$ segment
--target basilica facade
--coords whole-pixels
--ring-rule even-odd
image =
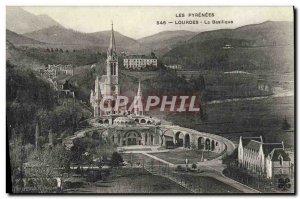
[[[153,127],[161,122],[157,119],[144,115],[143,107],[142,103],[134,103],[133,109],[131,112],[127,110],[126,106],[116,108],[114,107],[117,99],[120,94],[119,79],[118,58],[116,50],[116,44],[114,34],[113,26],[112,26],[110,42],[107,52],[106,67],[106,74],[101,76],[101,78],[97,75],[95,82],[95,86],[94,90],[91,90],[90,101],[91,105],[93,108],[93,114],[99,126],[107,126],[106,134],[109,139],[111,139],[112,143],[122,146],[131,145],[154,145],[159,144],[159,134],[157,127]],[[138,89],[134,98],[137,102],[141,102],[142,95],[141,85],[139,81]],[[102,100],[106,98],[104,104]]]
[[[116,50],[116,46],[113,28],[113,24],[112,26],[111,35],[109,47],[107,51],[106,68],[106,75],[102,75],[100,79],[99,76],[96,77],[94,90],[91,90],[90,101],[91,104],[93,108],[94,116],[95,117],[104,115],[117,114],[124,112],[125,110],[121,109],[116,111],[113,106],[116,99],[120,92],[119,88],[118,75],[118,59]],[[107,102],[104,104],[105,110],[101,109],[100,104],[101,106],[101,99],[108,97],[109,97],[109,99],[104,101]]]

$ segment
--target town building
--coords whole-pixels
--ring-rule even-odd
[[[125,68],[128,69],[140,70],[148,67],[152,67],[157,68],[158,64],[157,59],[155,56],[137,55],[128,55],[123,59],[123,63]]]
[[[284,142],[278,143],[264,143],[262,137],[243,137],[241,136],[239,141],[238,152],[238,160],[239,166],[246,169],[251,172],[261,175],[265,176],[270,179],[276,177],[284,175],[289,177],[291,174],[291,161],[289,157],[284,148]]]
[[[74,67],[70,64],[66,65],[58,64],[59,65],[52,64],[48,64],[48,66],[46,68],[42,69],[40,69],[40,75],[45,78],[49,78],[51,79],[60,75],[64,75],[73,76],[74,74]]]
[[[169,65],[165,65],[165,67],[170,69],[177,70],[182,70],[183,68],[183,66],[179,64],[171,64]]]

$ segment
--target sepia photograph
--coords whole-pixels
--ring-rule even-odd
[[[226,6],[42,6],[6,6],[6,70],[6,193],[14,195],[36,194],[91,195],[207,195],[296,194],[296,174],[295,63],[294,6],[246,6],[242,7]]]

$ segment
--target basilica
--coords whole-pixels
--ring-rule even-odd
[[[91,91],[90,102],[93,109],[93,117],[87,121],[92,127],[75,133],[75,134],[66,138],[63,142],[67,148],[71,148],[75,139],[84,137],[88,135],[91,136],[95,134],[99,134],[116,146],[121,147],[132,145],[149,146],[153,146],[171,148],[175,148],[180,147],[189,149],[193,146],[199,149],[209,151],[213,151],[217,153],[222,153],[227,146],[227,151],[231,151],[234,146],[232,142],[223,137],[193,130],[164,122],[157,118],[149,115],[147,107],[144,109],[142,101],[143,95],[140,81],[133,101],[142,102],[140,103],[134,103],[128,109],[126,105],[122,106],[116,105],[120,96],[119,74],[118,61],[113,26],[112,26],[110,42],[107,52],[106,69],[106,74],[100,77],[96,77],[94,90]]]
[[[119,114],[119,111],[122,112],[126,111],[124,110],[117,110],[117,113],[114,109],[113,104],[115,101],[120,92],[119,90],[118,73],[118,59],[116,51],[116,47],[113,28],[113,24],[112,26],[111,35],[109,47],[107,51],[106,70],[106,75],[101,75],[103,76],[99,79],[97,75],[95,82],[95,89],[91,91],[90,102],[93,108],[94,113],[94,117],[105,115],[115,114]],[[106,111],[103,111],[100,106],[101,100],[106,97],[110,97],[110,100],[106,100],[106,104],[104,106],[106,107]]]
[[[95,86],[94,90],[91,90],[90,101],[93,111],[94,118],[96,118],[99,126],[103,126],[104,125],[108,127],[106,133],[113,143],[120,146],[129,145],[153,145],[158,144],[159,134],[157,130],[158,129],[152,126],[160,123],[159,119],[144,115],[144,112],[142,103],[135,103],[133,107],[133,111],[128,111],[126,106],[115,107],[117,99],[120,94],[119,79],[118,59],[114,34],[113,25],[112,26],[110,41],[107,52],[106,69],[106,75],[102,75],[102,77],[97,76],[95,82]],[[141,102],[142,95],[141,84],[139,83],[135,98],[139,102]]]

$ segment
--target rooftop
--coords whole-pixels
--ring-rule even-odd
[[[244,147],[252,140],[258,141],[259,142],[263,142],[261,135],[260,137],[242,137],[242,143]]]
[[[263,146],[263,151],[265,155],[269,155],[267,154],[271,153],[272,150],[276,148],[281,149],[283,149],[283,144],[281,143],[264,143]]]
[[[250,140],[250,141],[245,147],[245,148],[254,150],[255,151],[259,151],[260,147],[262,144],[263,143],[255,140]]]
[[[153,56],[140,55],[136,54],[131,54],[133,55],[129,55],[124,58],[127,59],[157,59],[157,57]]]
[[[281,156],[283,159],[283,161],[290,161],[289,155],[283,150],[285,149],[279,148],[275,148],[271,151],[270,155],[270,159],[273,161],[279,161],[280,159]]]

